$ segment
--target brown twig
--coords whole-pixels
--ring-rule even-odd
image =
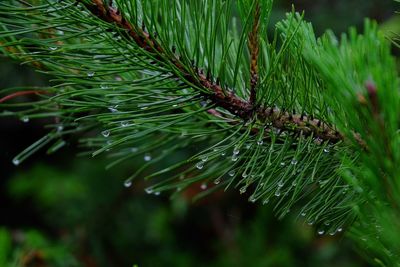
[[[102,0],[93,0],[90,4],[86,3],[81,0],[75,0],[84,4],[90,12],[102,20],[116,25],[126,30],[127,34],[132,38],[139,47],[153,54],[162,62],[169,64],[173,64],[177,69],[181,71],[181,75],[189,82],[207,90],[209,93],[203,93],[204,96],[212,101],[215,106],[223,108],[232,114],[244,120],[248,120],[255,116],[260,120],[271,125],[281,131],[286,131],[305,136],[313,136],[318,139],[332,143],[336,143],[343,139],[343,136],[330,125],[320,120],[301,115],[283,112],[276,108],[266,107],[258,107],[255,111],[252,102],[256,101],[253,95],[253,100],[247,101],[237,96],[233,91],[225,89],[205,75],[200,70],[192,74],[176,56],[168,57],[165,50],[152,35],[148,34],[144,29],[132,24],[125,19],[120,11],[110,6],[106,6]],[[258,76],[257,69],[257,63],[255,63],[254,73]],[[256,86],[258,78],[254,80]],[[256,31],[259,26],[255,25]],[[255,89],[253,93],[255,96]]]
[[[24,90],[26,91],[21,91],[10,94],[5,96],[0,99],[0,103],[2,103],[6,101],[14,98],[20,96],[24,95],[37,94],[43,94],[48,93],[42,90]]]
[[[259,31],[260,25],[261,9],[258,0],[255,4],[255,8],[253,25],[252,30],[249,35],[248,45],[251,57],[250,60],[250,103],[254,106],[256,103],[256,89],[258,82],[259,78],[258,69],[259,44]]]

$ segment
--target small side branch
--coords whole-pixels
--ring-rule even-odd
[[[258,82],[259,78],[258,69],[259,45],[259,34],[260,24],[261,10],[260,5],[258,0],[256,2],[254,8],[254,19],[253,23],[252,30],[249,35],[248,40],[248,47],[251,55],[250,62],[250,104],[255,106],[256,102],[256,89]]]

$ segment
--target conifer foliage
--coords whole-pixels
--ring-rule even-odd
[[[202,191],[197,198],[218,190],[236,189],[252,202],[269,205],[281,218],[293,208],[311,225],[315,225],[319,234],[333,235],[346,230],[368,252],[371,259],[382,266],[400,266],[400,209],[399,90],[399,82],[395,59],[391,54],[390,42],[383,37],[374,22],[366,21],[364,33],[358,34],[354,28],[339,38],[329,31],[320,38],[316,38],[311,24],[304,21],[301,14],[292,12],[276,25],[268,25],[273,0],[208,0],[202,1],[158,0],[151,1],[135,0],[3,0],[0,4],[0,51],[7,56],[36,68],[40,72],[48,74],[52,85],[45,87],[25,87],[2,89],[0,99],[3,116],[18,116],[22,119],[51,118],[49,133],[15,157],[12,162],[17,166],[33,153],[45,147],[50,154],[66,145],[68,136],[78,135],[86,155],[96,156],[105,153],[111,159],[107,169],[126,161],[143,160],[143,165],[125,180],[125,186],[130,187],[136,178],[145,178],[152,184],[145,191],[156,194],[165,191],[177,193],[194,184],[200,184]],[[192,157],[173,162],[167,157],[189,147],[193,153]],[[29,102],[20,100],[22,96],[32,96]]]

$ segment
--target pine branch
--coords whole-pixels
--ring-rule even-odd
[[[128,22],[118,10],[111,6],[107,6],[102,0],[92,0],[91,4],[81,0],[76,1],[82,2],[94,15],[109,23],[113,23],[126,30],[139,47],[151,53],[156,55],[156,58],[168,64],[172,64],[181,71],[181,76],[188,82],[206,90],[203,96],[212,101],[216,106],[221,107],[233,114],[245,120],[251,119],[254,115],[264,123],[269,123],[280,131],[284,131],[306,136],[312,136],[322,141],[327,141],[333,144],[342,141],[343,137],[334,127],[321,120],[301,114],[290,113],[273,107],[259,107],[254,112],[255,94],[256,87],[258,80],[257,59],[259,51],[258,44],[259,19],[261,10],[258,1],[255,6],[256,15],[254,20],[253,31],[250,36],[250,46],[252,51],[251,64],[251,94],[250,101],[243,100],[239,97],[231,90],[226,90],[220,85],[215,83],[213,78],[205,76],[202,71],[188,71],[188,69],[174,54],[172,57],[166,54],[166,49],[161,46],[154,37],[158,34],[151,35],[144,30],[144,26],[140,29],[137,25],[133,25]]]

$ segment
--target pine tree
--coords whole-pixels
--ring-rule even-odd
[[[398,180],[400,171],[399,136],[399,82],[395,59],[391,54],[391,43],[378,31],[376,23],[366,20],[364,33],[360,34],[354,29],[338,38],[330,31],[317,38],[310,23],[304,22],[303,15],[292,11],[286,18],[275,25],[273,33],[267,31],[273,0],[210,0],[200,1],[156,0],[152,1],[134,0],[3,0],[0,4],[0,37],[1,51],[4,55],[29,65],[51,77],[51,86],[2,89],[0,102],[4,116],[15,115],[25,121],[37,118],[52,118],[49,133],[15,157],[12,162],[17,166],[33,153],[47,146],[50,154],[63,147],[69,135],[79,135],[87,156],[106,154],[110,157],[109,169],[123,162],[143,158],[145,163],[124,182],[127,188],[151,166],[155,171],[144,178],[152,183],[146,192],[157,194],[163,191],[178,192],[194,184],[201,184],[202,191],[196,199],[218,190],[236,189],[253,201],[275,209],[278,217],[283,217],[293,208],[300,206],[297,212],[321,234],[333,235],[343,231],[360,244],[361,251],[379,266],[400,266],[400,185]],[[189,147],[193,153],[191,158],[172,163],[169,156]],[[34,101],[17,101],[23,95],[34,95]]]

